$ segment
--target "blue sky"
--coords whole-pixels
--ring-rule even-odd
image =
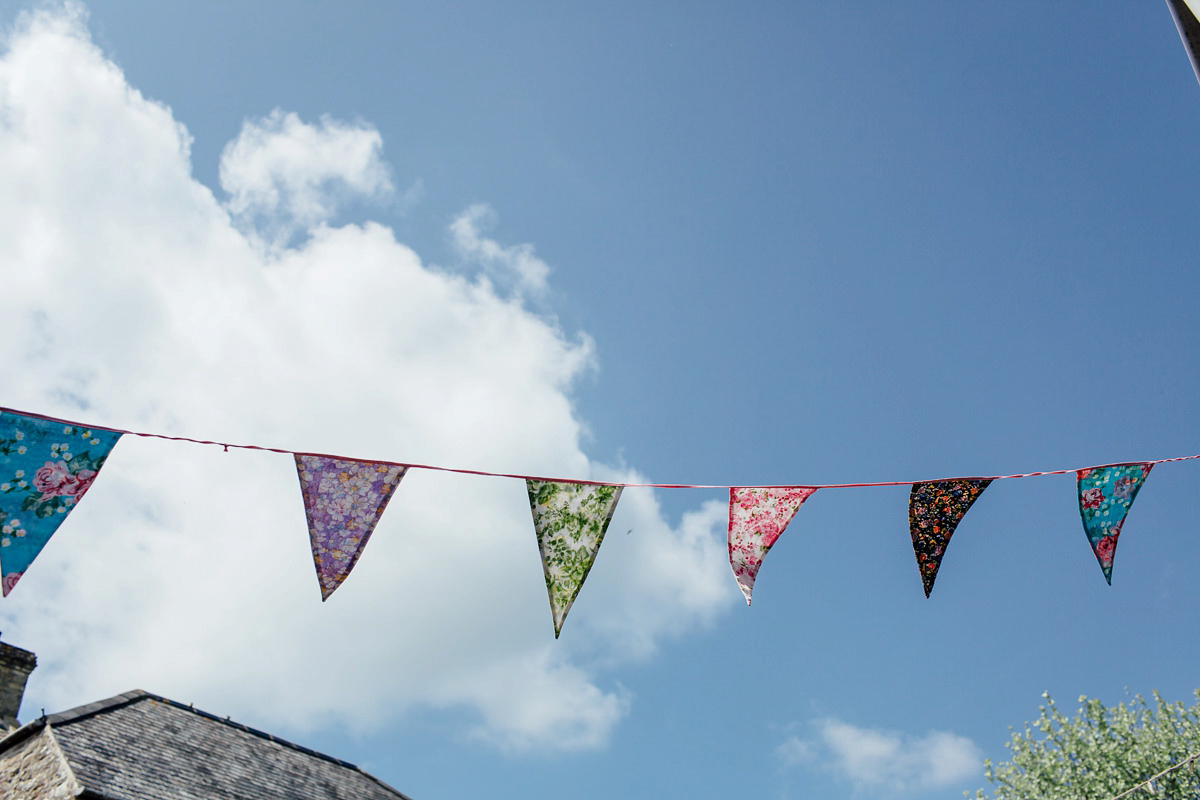
[[[258,3],[159,4],[103,0],[66,8],[0,0],[0,255],[5,283],[2,405],[121,428],[458,467],[582,478],[744,485],[899,481],[1057,469],[1200,453],[1190,399],[1199,391],[1194,240],[1200,91],[1165,3],[834,4]],[[407,476],[351,579],[323,606],[313,579],[295,476],[286,458],[125,439],[91,493],[0,610],[4,639],[38,652],[23,718],[139,687],[260,727],[359,764],[418,800],[453,800],[489,792],[533,798],[741,794],[777,798],[950,798],[983,785],[981,758],[1003,759],[1008,730],[1035,716],[1044,690],[1070,709],[1080,693],[1117,703],[1128,690],[1187,700],[1196,686],[1199,539],[1191,503],[1200,463],[1157,466],[1129,516],[1108,588],[1081,532],[1073,475],[994,482],[957,530],[930,600],[923,597],[907,529],[907,487],[818,491],[767,558],[747,610],[725,562],[723,491],[626,492],[593,573],[555,643],[521,485],[496,479]]]

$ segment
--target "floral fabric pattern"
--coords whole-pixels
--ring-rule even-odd
[[[87,492],[121,434],[104,430],[96,430],[39,418],[3,412],[0,416],[0,580],[0,591],[7,596],[69,513]]]
[[[1107,581],[1111,586],[1111,576],[1116,547],[1124,521],[1137,494],[1153,466],[1150,462],[1078,470],[1077,475],[1081,518],[1091,546]]]
[[[971,506],[991,483],[991,479],[956,479],[913,484],[910,494],[909,512],[911,537],[926,597],[930,596],[945,550],[956,528]]]
[[[392,495],[406,471],[406,467],[388,464],[339,459],[312,455],[294,454],[307,517],[314,562],[323,600],[327,599],[347,577],[355,565]]]
[[[527,480],[527,489],[552,612],[555,634],[558,639],[564,621],[590,570],[615,510],[623,487],[615,486]]]
[[[767,488],[757,487],[731,487],[730,492],[728,541],[729,557],[734,576],[749,605],[756,576],[767,553],[787,527],[801,506],[817,489],[805,487]]]

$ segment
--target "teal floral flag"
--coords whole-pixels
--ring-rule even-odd
[[[564,621],[590,570],[614,512],[622,490],[620,486],[527,480],[527,487],[553,618],[555,637],[559,636]]]
[[[1134,500],[1152,467],[1152,462],[1081,469],[1077,474],[1080,511],[1085,531],[1108,584],[1111,585],[1111,576],[1116,547],[1124,521]]]
[[[294,454],[306,512],[314,561],[323,601],[346,579],[356,563],[396,488],[406,472],[406,467],[392,464],[352,460],[305,454]]]
[[[110,452],[120,437],[120,433],[7,412],[0,414],[0,567],[2,596],[8,595],[60,525],[89,489]]]
[[[910,494],[909,516],[911,537],[926,597],[930,596],[945,550],[957,526],[975,501],[991,483],[991,479],[954,479],[913,484]]]

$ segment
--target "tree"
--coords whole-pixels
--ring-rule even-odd
[[[1166,703],[1156,690],[1153,705],[1137,694],[1129,703],[1107,708],[1100,700],[1080,696],[1078,712],[1073,719],[1062,713],[1048,694],[1043,694],[1047,704],[1039,706],[1040,717],[1014,734],[1008,745],[1012,760],[995,764],[985,761],[985,775],[993,787],[992,797],[1001,800],[1109,800],[1200,752],[1200,689],[1197,690],[1197,704],[1187,708],[1183,703]],[[1131,800],[1200,798],[1200,765],[1189,763],[1130,795]],[[985,798],[981,789],[975,797]]]

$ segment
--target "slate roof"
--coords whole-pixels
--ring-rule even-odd
[[[32,721],[0,741],[0,750],[49,726],[86,797],[125,800],[257,800],[283,797],[289,800],[409,800],[406,796],[351,764],[145,691],[138,690]]]

